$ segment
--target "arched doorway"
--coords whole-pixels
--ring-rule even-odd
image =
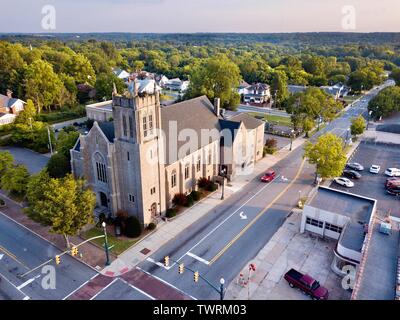
[[[151,206],[151,216],[152,220],[156,218],[157,214],[157,203],[153,203]]]
[[[99,192],[100,198],[100,203],[102,207],[104,207],[108,208],[108,199],[105,193],[101,192]]]

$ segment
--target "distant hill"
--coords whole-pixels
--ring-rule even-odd
[[[189,33],[170,33],[166,34],[156,33],[55,33],[47,34],[43,33],[33,34],[0,34],[0,39],[19,42],[50,39],[56,39],[62,41],[85,41],[89,40],[121,42],[140,41],[149,41],[153,40],[171,42],[179,42],[187,44],[204,44],[217,42],[237,44],[240,43],[268,43],[281,45],[300,46],[305,45],[309,46],[318,45],[342,45],[354,43],[378,45],[387,44],[396,46],[400,46],[400,33],[351,33],[329,32],[323,32],[321,33]]]

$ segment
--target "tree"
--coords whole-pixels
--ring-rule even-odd
[[[302,121],[301,123],[303,131],[306,133],[306,138],[310,137],[309,136],[309,131],[313,128],[315,124],[313,120],[308,117],[305,117]]]
[[[391,79],[392,77],[395,81],[397,86],[400,86],[400,68],[396,68],[392,71],[391,75]]]
[[[275,98],[275,106],[282,107],[283,102],[287,99],[289,95],[288,86],[288,81],[287,76],[285,72],[280,70],[276,70],[272,73],[271,88],[271,93],[274,100]]]
[[[386,88],[381,91],[369,102],[368,109],[370,111],[372,111],[372,118],[378,119],[378,118],[386,116],[396,111],[400,111],[400,86],[390,87]]]
[[[75,236],[85,225],[94,221],[94,216],[93,212],[96,201],[94,193],[90,190],[86,188],[84,180],[76,179],[70,174],[61,179],[56,179],[52,178],[48,180],[44,173],[35,177],[29,184],[28,194],[30,195],[29,202],[28,214],[37,221],[49,226],[52,233],[63,235],[66,241],[67,247],[70,247],[69,240],[69,236]],[[39,182],[44,180],[48,183],[42,189],[42,195],[38,197],[36,193],[31,190],[31,188],[37,186]]]
[[[53,155],[52,156],[46,166],[46,167],[50,177],[55,178],[62,178],[66,176],[67,174],[71,172],[71,168],[70,159],[62,153],[57,153]]]
[[[234,109],[240,102],[240,97],[236,90],[240,83],[241,78],[238,66],[234,63],[224,54],[220,54],[212,58],[207,59],[197,67],[196,66],[191,75],[189,88],[185,96],[187,98],[192,98],[205,95],[211,100],[215,98],[220,98],[222,106],[229,109]]]
[[[32,99],[37,108],[37,112],[40,113],[43,107],[49,109],[51,105],[55,104],[61,93],[63,86],[63,84],[59,78],[54,72],[52,66],[47,62],[40,60],[36,60],[25,69],[25,77],[24,86],[26,97]]]
[[[307,142],[305,149],[304,157],[307,158],[310,164],[316,164],[316,174],[320,175],[323,178],[329,178],[339,176],[341,175],[346,164],[347,159],[345,153],[342,139],[331,133],[327,133],[319,137],[316,143]]]
[[[366,127],[366,122],[364,118],[361,115],[357,117],[352,119],[351,126],[351,133],[354,137],[355,136],[362,134],[365,131]]]
[[[27,187],[27,183],[29,178],[29,173],[26,167],[22,165],[16,165],[16,166],[9,168],[2,174],[1,179],[1,186],[4,190],[8,190],[12,193],[20,195],[24,195]]]
[[[30,99],[28,99],[24,109],[19,113],[14,122],[16,124],[21,124],[30,125],[33,123],[35,115],[36,115],[36,109],[32,100]]]
[[[79,132],[75,131],[70,131],[68,132],[63,129],[59,133],[57,140],[56,146],[56,150],[57,152],[62,154],[68,158],[69,160],[70,158],[70,151],[74,146],[79,136]]]
[[[114,83],[116,87],[116,88],[119,93],[123,93],[126,88],[126,86],[123,80],[119,78],[113,73],[108,73],[110,74],[102,74],[98,76],[95,85],[96,92],[96,96],[99,100],[104,99],[106,100],[111,99],[113,91]]]
[[[73,55],[66,65],[66,70],[68,75],[69,75],[74,79],[76,84],[84,84],[86,83],[90,85],[94,85],[96,78],[95,72],[88,58],[83,55],[78,53]]]
[[[0,179],[6,171],[11,168],[12,168],[14,160],[13,157],[9,151],[0,151]]]

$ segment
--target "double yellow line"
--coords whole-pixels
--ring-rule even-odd
[[[276,196],[266,207],[262,209],[258,215],[243,229],[242,229],[240,233],[235,236],[226,246],[211,259],[209,265],[213,264],[213,263],[221,257],[239,238],[269,209],[275,204],[275,202],[279,200],[282,196],[295,182],[298,178],[303,168],[306,161],[304,158],[294,178],[283,191]]]
[[[7,255],[28,269],[30,269],[21,261],[12,253],[0,245],[0,251],[4,252]]]

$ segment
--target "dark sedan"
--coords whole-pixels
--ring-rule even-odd
[[[357,171],[363,171],[364,169],[364,168],[361,164],[357,163],[347,163],[346,167],[349,169]]]
[[[348,178],[353,179],[359,179],[363,176],[361,174],[353,170],[344,170],[342,175]]]

